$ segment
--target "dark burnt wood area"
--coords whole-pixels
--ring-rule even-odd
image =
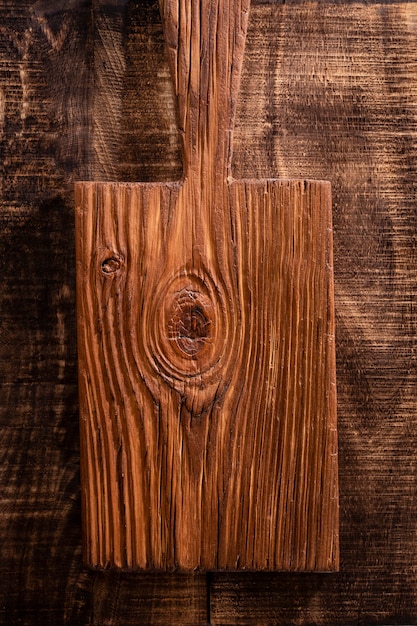
[[[90,570],[81,564],[81,543],[73,189],[74,180],[147,181],[178,179],[182,169],[172,93],[157,2],[116,0],[110,1],[0,0],[1,302],[0,366],[1,378],[0,480],[1,508],[0,624],[54,626],[152,624],[372,625],[417,623],[417,542],[415,522],[417,512],[416,329],[416,265],[417,4],[412,2],[252,2],[235,131],[233,164],[235,177],[303,177],[331,180],[333,194],[340,505],[340,572],[336,574],[149,574]]]

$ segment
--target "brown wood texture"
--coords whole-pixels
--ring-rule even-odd
[[[368,625],[417,624],[416,531],[417,497],[415,367],[416,230],[415,189],[417,118],[417,4],[412,2],[252,3],[235,129],[233,176],[330,178],[333,198],[339,451],[341,567],[338,574],[258,574],[162,575],[89,571],[81,565],[81,541],[75,311],[75,277],[72,182],[94,176],[110,154],[119,162],[110,175],[116,180],[177,180],[182,164],[157,3],[140,0],[109,2],[0,1],[1,282],[0,527],[0,624],[33,626],[157,624]],[[93,110],[94,92],[106,72],[107,87],[101,94],[115,100],[121,123],[121,137]],[[102,140],[93,145],[92,136],[100,123]]]
[[[91,565],[167,569],[335,570],[338,566],[338,503],[331,203],[329,183],[298,180],[231,181],[230,174],[230,140],[244,48],[249,2],[178,2],[174,0],[161,3],[178,107],[179,128],[183,138],[184,179],[177,183],[78,183],[76,188],[80,396],[84,541],[85,561]]]
[[[81,565],[81,534],[77,362],[76,343],[73,181],[95,175],[108,148],[102,143],[92,149],[96,113],[92,108],[94,76],[103,74],[103,54],[93,59],[92,50],[113,39],[119,42],[125,7],[95,3],[93,16],[91,3],[83,1],[68,3],[44,0],[37,2],[0,2],[0,36],[1,262],[1,369],[0,554],[0,624],[38,626],[126,624],[207,624],[206,577],[193,575],[164,576],[120,575],[91,571]]]

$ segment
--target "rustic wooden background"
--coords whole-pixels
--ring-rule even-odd
[[[181,165],[173,102],[157,4],[152,0],[0,0],[1,305],[0,364],[1,371],[0,488],[0,615],[1,625],[37,625],[218,624],[336,625],[417,624],[417,448],[416,299],[417,279],[416,236],[417,94],[417,4],[413,2],[253,2],[235,136],[234,170],[236,177],[291,176],[329,179],[333,186],[334,220],[341,527],[341,570],[339,574],[256,574],[162,575],[88,570],[81,565],[81,551],[73,203],[73,181],[83,179],[132,180],[169,180],[180,176]]]

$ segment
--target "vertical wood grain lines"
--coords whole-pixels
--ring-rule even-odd
[[[233,181],[230,175],[231,133],[246,31],[248,0],[208,1],[165,0],[161,8],[178,109],[184,157],[184,179],[176,183],[80,183],[76,185],[81,432],[86,560],[91,564],[129,566],[152,569],[246,569],[325,570],[338,568],[338,546],[334,332],[331,244],[331,202],[328,182],[264,180]]]
[[[0,83],[4,98],[4,124],[2,130],[2,339],[1,343],[2,389],[1,535],[2,539],[0,623],[5,625],[120,624],[178,625],[217,624],[417,624],[416,461],[417,440],[415,343],[416,333],[416,234],[415,187],[417,132],[417,3],[280,3],[258,0],[252,2],[234,144],[235,177],[309,177],[332,180],[335,251],[338,378],[338,417],[342,516],[340,530],[343,561],[340,575],[245,574],[223,573],[200,575],[87,570],[80,563],[78,404],[74,346],[73,179],[91,178],[97,155],[93,155],[94,116],[100,115],[101,143],[118,180],[176,180],[182,168],[170,141],[175,141],[160,22],[153,1],[116,2],[124,20],[99,21],[115,33],[102,41],[112,57],[115,40],[127,60],[122,92],[117,99],[120,112],[95,105],[118,91],[118,76],[99,67],[104,53],[93,54],[93,21],[100,4],[76,0],[68,2],[1,1]],[[108,79],[96,98],[93,71]],[[122,121],[120,153],[114,130],[115,113]],[[116,3],[100,3],[108,16]]]
[[[159,568],[333,569],[337,564],[337,481],[335,424],[334,335],[329,186],[325,183],[269,180],[232,182],[228,187],[234,267],[228,269],[236,286],[233,316],[226,315],[221,288],[209,287],[209,269],[187,268],[180,250],[177,264],[166,253],[176,232],[167,214],[182,198],[180,184],[84,184],[77,186],[79,317],[84,493],[87,559],[92,563]],[[170,341],[170,308],[162,296],[171,265],[181,270],[171,276],[174,287],[170,298],[189,296],[193,303],[207,286],[196,313],[210,317],[218,305],[209,355],[215,355],[214,362],[193,372],[200,344],[189,352],[189,373],[174,368],[159,344]],[[228,353],[228,337],[237,337],[231,344],[233,359]],[[152,334],[161,337],[157,345]]]

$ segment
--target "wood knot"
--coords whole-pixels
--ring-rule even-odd
[[[173,303],[171,309],[168,315],[168,338],[172,341],[176,342],[177,347],[186,355],[193,357],[202,351],[206,345],[212,339],[211,330],[212,322],[206,305],[202,300],[201,295],[197,292],[184,289],[178,294],[178,298]]]
[[[114,274],[120,270],[123,264],[121,258],[115,255],[105,258],[101,263],[101,272],[107,275]]]
[[[160,376],[173,386],[184,391],[184,386],[209,384],[213,380],[218,380],[225,365],[229,349],[228,338],[234,327],[227,297],[220,281],[214,281],[209,272],[201,269],[197,271],[188,267],[183,269],[165,283],[161,281],[143,317],[144,347],[150,363]]]

